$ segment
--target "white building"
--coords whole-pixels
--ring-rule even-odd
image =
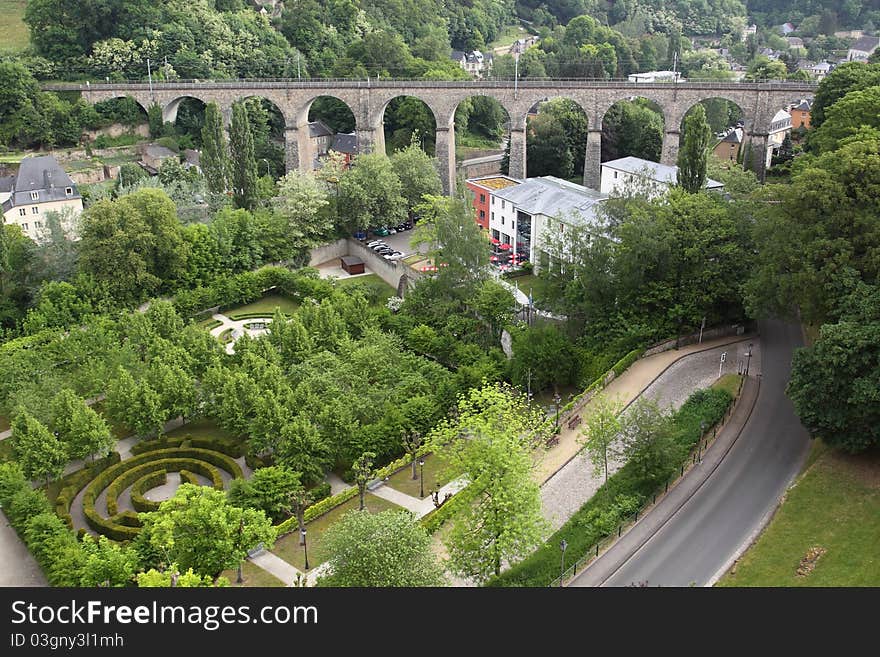
[[[781,108],[774,116],[768,131],[767,150],[765,160],[765,166],[769,167],[772,159],[773,154],[777,151],[784,140],[786,135],[790,133],[792,126],[792,115],[787,111]]]
[[[865,62],[872,53],[877,49],[880,44],[880,37],[872,36],[863,36],[854,42],[848,51],[847,56],[847,61]]]
[[[628,75],[629,82],[641,83],[668,82],[678,82],[683,81],[681,77],[681,73],[676,71],[652,71],[648,72]]]
[[[41,241],[47,225],[47,214],[51,212],[61,213],[68,209],[65,217],[71,220],[78,216],[83,210],[82,198],[74,183],[53,156],[28,157],[22,160],[16,175],[0,179],[0,201],[6,223],[20,226],[24,234],[35,241]],[[68,235],[72,237],[73,225],[62,226]]]
[[[549,263],[547,243],[548,235],[563,235],[574,226],[592,222],[599,222],[597,211],[599,204],[608,197],[596,191],[552,176],[526,179],[520,184],[500,189],[491,193],[489,226],[490,236],[503,244],[510,244],[510,251],[527,255],[537,271]]]
[[[488,74],[493,64],[493,55],[490,53],[483,53],[478,50],[468,52],[460,51],[452,51],[451,58],[458,63],[460,67],[476,78],[482,78],[484,74]]]
[[[677,184],[677,166],[670,166],[630,156],[603,163],[601,167],[600,186],[601,194],[610,196],[621,195],[631,190],[646,194],[650,198],[655,198],[664,194],[672,187]],[[706,188],[715,191],[723,191],[723,183],[707,178]]]

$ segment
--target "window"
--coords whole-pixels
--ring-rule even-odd
[[[501,223],[503,227],[505,224],[505,219],[504,215],[502,215],[501,219]]]
[[[480,219],[485,219],[485,212],[484,210],[480,210],[479,216],[480,214]]]
[[[25,231],[29,230],[28,229],[28,225],[27,223],[23,223],[22,225],[22,229]]]
[[[65,190],[66,195],[70,196],[71,195],[73,194],[73,190],[72,187],[67,187]]]
[[[564,223],[560,222],[559,227],[559,232],[563,234],[565,226]]]
[[[30,194],[32,200],[38,200],[39,198],[39,192],[37,191],[32,191]]]
[[[495,198],[493,195],[491,198],[491,204],[494,205],[495,203]]]
[[[42,227],[42,226],[41,222],[37,221],[36,220],[35,225],[34,223],[36,229],[38,229]]]
[[[486,197],[485,199],[485,194],[480,193],[480,203],[485,203]]]
[[[618,172],[616,171],[614,171],[614,179],[617,179],[618,175]]]
[[[502,198],[501,205],[502,209],[506,208],[505,207],[505,202]]]
[[[39,214],[39,207],[37,206],[32,206],[32,214]]]
[[[491,212],[491,221],[494,222],[495,220],[494,212]]]
[[[20,216],[26,216],[26,208],[20,208],[19,211]]]
[[[498,238],[499,240],[500,235],[499,231],[493,229],[492,232],[492,237],[497,240]]]

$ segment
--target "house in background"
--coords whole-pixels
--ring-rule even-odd
[[[683,81],[681,77],[681,73],[676,71],[652,71],[648,72],[628,75],[628,82],[642,83],[647,82],[651,83],[658,82],[676,82]]]
[[[358,152],[358,143],[356,133],[337,133],[334,138],[330,150],[334,151],[343,155],[345,168],[349,167],[353,158],[357,156]]]
[[[721,160],[738,161],[744,138],[744,132],[742,127],[737,126],[728,130],[716,145],[713,150],[714,156]]]
[[[862,36],[853,43],[847,53],[847,61],[865,62],[868,58],[880,45],[880,37],[872,36]]]
[[[144,144],[139,147],[140,155],[139,164],[151,175],[156,175],[161,167],[162,163],[169,159],[180,160],[177,153],[166,147],[156,144]]]
[[[816,79],[821,81],[823,79],[836,67],[832,64],[826,61],[823,61],[816,64],[811,65],[804,69]]]
[[[458,63],[461,68],[476,78],[481,78],[490,71],[493,63],[493,55],[490,53],[483,53],[477,50],[467,52],[454,50],[451,54],[451,58]]]
[[[795,26],[791,22],[787,22],[780,25],[775,28],[781,36],[786,36],[795,31]]]
[[[792,116],[787,110],[781,109],[776,113],[771,121],[770,127],[768,131],[767,150],[765,160],[765,166],[769,167],[774,153],[777,152],[785,138],[791,131],[792,125]]]
[[[790,106],[789,111],[791,118],[791,126],[795,129],[801,128],[806,129],[810,129],[811,105],[811,99],[801,99],[798,103],[794,103]]]
[[[741,36],[741,42],[745,42],[749,36],[756,36],[757,28],[757,24],[752,24],[743,29]]]
[[[666,165],[635,157],[630,156],[602,163],[600,179],[600,193],[607,195],[619,195],[631,188],[645,194],[650,198],[655,198],[663,195],[672,187],[677,184],[677,177],[678,167]],[[723,191],[723,183],[707,178],[706,189],[714,191]]]
[[[310,145],[313,158],[313,169],[320,169],[320,159],[326,156],[333,141],[334,133],[323,121],[317,120],[308,123]]]
[[[24,234],[38,243],[42,238],[43,230],[46,226],[46,215],[51,212],[61,213],[69,208],[68,220],[78,216],[83,210],[82,198],[75,184],[53,156],[28,157],[22,160],[17,174],[0,179],[0,201],[2,201],[2,210],[6,223],[20,226]],[[69,237],[73,237],[74,226],[69,224],[61,226]]]

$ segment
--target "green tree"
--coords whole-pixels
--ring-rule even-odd
[[[278,181],[278,194],[274,201],[275,213],[286,222],[286,240],[294,249],[313,246],[319,243],[329,234],[333,227],[333,223],[328,216],[326,211],[330,203],[326,186],[317,179],[313,174],[296,171],[290,171]]]
[[[414,521],[411,514],[405,511],[385,511],[377,514],[361,513],[350,511],[326,531],[321,541],[328,556],[329,572],[319,578],[318,586],[357,587],[397,587],[442,586],[445,582],[444,574],[431,547],[431,540],[420,524]]]
[[[712,137],[712,133],[707,121],[704,107],[698,104],[689,112],[684,121],[684,130],[683,145],[679,153],[677,163],[678,168],[677,179],[678,185],[691,194],[703,191],[707,178],[707,170],[708,152]]]
[[[251,549],[261,542],[269,550],[274,543],[276,532],[270,521],[262,511],[238,508],[228,503],[225,492],[184,483],[170,499],[162,502],[157,511],[140,515],[149,543],[170,562],[175,562],[183,569],[191,568],[197,574],[215,576],[222,570],[239,565]]]
[[[560,329],[553,324],[539,325],[533,327],[516,330],[511,330],[513,355],[510,365],[510,373],[512,382],[522,388],[527,386],[530,378],[532,391],[539,391],[551,386],[562,386],[575,383],[577,379],[577,358],[572,343]]]
[[[877,365],[880,351],[880,287],[859,283],[854,291],[847,299],[842,317],[837,322],[825,324],[821,327],[818,340],[811,347],[797,350],[793,358],[791,379],[787,387],[787,392],[801,421],[813,437],[820,437],[825,443],[852,453],[861,452],[880,443],[880,369]]]
[[[680,464],[684,456],[684,450],[675,440],[674,426],[671,415],[662,411],[654,400],[640,398],[628,408],[622,420],[620,447],[617,454],[632,466],[644,482],[653,486],[657,486],[670,476]]]
[[[563,125],[548,114],[539,114],[528,121],[527,134],[527,170],[532,177],[538,177],[546,175],[553,175],[567,180],[574,175],[575,161]]]
[[[373,464],[377,454],[368,451],[360,455],[354,462],[352,466],[352,474],[358,487],[359,497],[359,511],[365,510],[365,497],[367,485],[374,476],[374,471]]]
[[[176,563],[171,563],[163,572],[153,568],[136,574],[137,587],[144,588],[172,587],[187,588],[222,586],[228,586],[228,581],[224,576],[216,579],[207,575],[203,576],[196,574],[191,567],[181,574]]]
[[[745,79],[749,81],[784,80],[789,76],[785,65],[781,60],[772,60],[763,56],[759,56],[754,59],[748,68]]]
[[[873,86],[880,85],[880,65],[874,64],[865,65],[859,62],[847,62],[836,67],[822,80],[817,89],[811,108],[811,127],[815,129],[820,127],[824,123],[828,109],[851,91],[863,90]]]
[[[407,210],[410,216],[417,205],[423,202],[424,197],[428,195],[438,195],[442,193],[440,177],[434,162],[418,145],[417,137],[414,133],[411,143],[407,148],[395,152],[390,158],[393,169],[401,183],[401,191],[406,203]]]
[[[230,153],[232,162],[230,179],[233,192],[233,201],[236,208],[252,210],[256,207],[258,197],[257,188],[258,175],[254,147],[254,140],[246,106],[241,102],[233,104],[230,131]]]
[[[232,482],[228,493],[229,503],[239,507],[261,510],[275,522],[282,520],[289,509],[290,498],[293,493],[301,488],[299,473],[283,466],[270,466],[257,469],[249,480],[237,479]]]
[[[456,574],[482,581],[500,573],[503,561],[512,562],[528,554],[540,541],[545,525],[541,512],[540,489],[531,476],[534,465],[530,448],[539,419],[527,406],[522,396],[517,396],[512,390],[497,386],[486,386],[472,391],[459,402],[456,418],[440,425],[433,435],[432,440],[453,472],[466,474],[471,483],[461,494],[471,497],[471,502],[462,508],[447,539],[451,568]]]
[[[65,445],[70,459],[79,459],[109,450],[116,442],[103,418],[87,405],[84,400],[68,389],[62,389],[50,404],[51,419],[50,426]]]
[[[85,557],[81,572],[80,586],[87,587],[107,586],[112,587],[122,587],[131,585],[138,567],[138,557],[135,551],[128,547],[119,545],[103,536],[95,538],[87,535],[83,537],[82,547]]]
[[[67,451],[57,437],[41,422],[26,411],[20,410],[12,421],[12,436],[14,440],[13,447],[16,460],[27,478],[34,480],[44,480],[47,486],[49,481],[61,475],[68,461]]]
[[[230,186],[230,169],[231,165],[228,145],[224,129],[221,111],[216,103],[211,102],[206,105],[205,112],[205,123],[201,133],[202,145],[200,164],[209,190],[218,194],[225,193]]]
[[[600,394],[591,401],[591,411],[586,420],[586,425],[581,431],[582,443],[596,471],[604,473],[604,480],[608,481],[608,461],[609,453],[614,456],[614,445],[619,435],[621,428],[621,422],[619,418],[622,406],[619,402],[610,400]]]
[[[848,138],[852,138],[860,133],[866,133],[868,129],[874,129],[880,136],[880,118],[878,118],[877,105],[880,100],[880,85],[852,91],[825,110],[825,119],[821,126],[812,131],[809,140],[810,148],[818,154],[835,150]],[[780,159],[782,162],[782,153],[780,149]]]
[[[324,470],[330,463],[330,449],[313,423],[304,417],[299,416],[284,426],[275,452],[277,462],[301,473],[303,484],[310,485],[319,481],[324,477]]]
[[[354,230],[358,229],[362,230],[377,224],[395,225],[406,217],[406,202],[402,194],[402,185],[390,161],[386,156],[378,154],[363,154],[356,157],[355,164],[340,177],[338,188],[338,202],[339,222]]]

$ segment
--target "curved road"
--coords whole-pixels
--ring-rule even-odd
[[[799,326],[776,321],[761,323],[761,367],[763,374],[758,399],[742,434],[717,469],[675,515],[627,561],[604,582],[603,586],[625,586],[636,583],[651,586],[674,586],[705,585],[713,582],[746,542],[751,540],[801,467],[809,447],[809,439],[784,391],[789,375],[793,350],[803,343]],[[580,582],[589,569],[572,582],[571,586],[586,585]]]

